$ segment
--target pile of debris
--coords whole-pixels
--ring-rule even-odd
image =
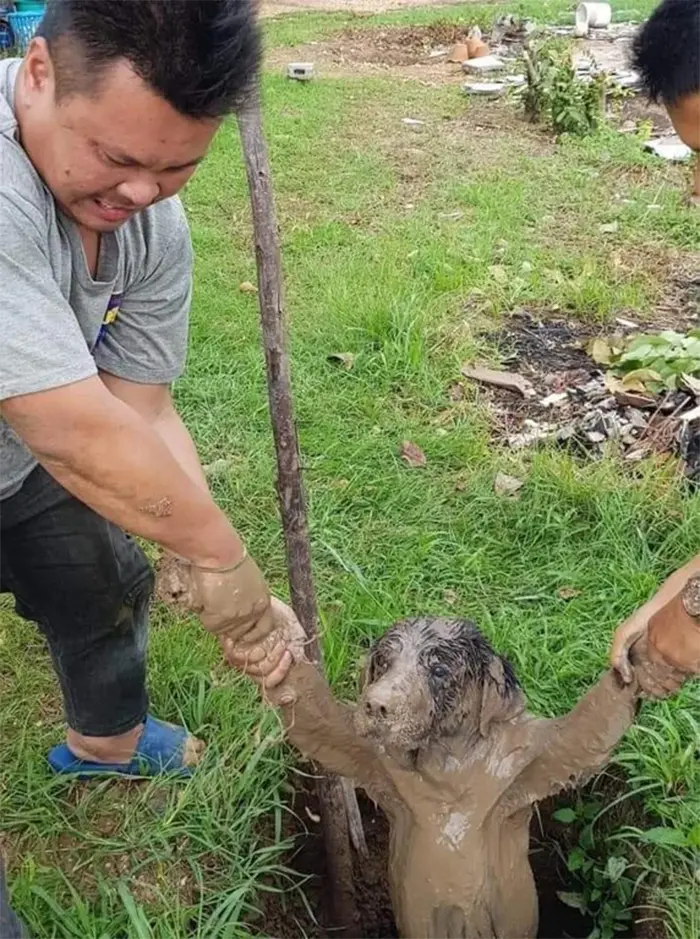
[[[606,374],[586,353],[587,328],[562,320],[541,321],[526,312],[513,315],[503,338],[513,349],[507,360],[517,371],[496,371],[466,364],[461,371],[465,377],[489,388],[489,403],[499,434],[511,449],[521,450],[546,442],[564,446],[580,454],[596,458],[613,449],[632,464],[654,455],[658,462],[674,457],[680,459],[687,479],[700,485],[700,394],[697,389],[683,388],[653,396],[618,389],[611,393]]]

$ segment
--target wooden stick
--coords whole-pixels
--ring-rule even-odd
[[[251,201],[257,269],[262,335],[266,363],[269,406],[277,459],[277,488],[284,534],[292,605],[308,636],[307,656],[322,670],[323,662],[317,627],[317,604],[312,571],[306,507],[293,407],[289,359],[286,348],[284,301],[280,248],[270,169],[262,124],[259,93],[256,88],[238,119]],[[338,777],[323,777],[317,784],[322,827],[326,851],[334,920],[339,935],[358,936],[358,922],[345,795],[342,782]],[[357,805],[353,788],[353,802]]]

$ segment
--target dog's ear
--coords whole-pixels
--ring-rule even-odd
[[[357,687],[358,695],[361,695],[369,683],[371,675],[371,652],[367,650],[361,657],[358,662],[357,669]]]
[[[508,689],[506,681],[504,664],[500,656],[494,655],[489,663],[488,669],[483,683],[479,721],[479,729],[482,736],[486,737],[493,722],[502,722],[510,719],[521,713],[525,708],[525,699],[520,689]]]

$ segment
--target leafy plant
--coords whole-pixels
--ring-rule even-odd
[[[523,96],[525,114],[533,121],[547,121],[557,135],[567,133],[579,136],[585,136],[597,130],[603,120],[605,109],[605,96],[609,81],[604,74],[597,74],[588,84],[578,79],[574,68],[570,49],[555,40],[547,40],[537,45],[531,44],[524,52],[524,56],[528,81]]]
[[[567,807],[556,812],[553,817],[562,824],[579,825],[578,842],[566,857],[566,865],[576,882],[579,889],[572,891],[562,891],[558,893],[559,899],[567,905],[590,917],[595,925],[588,939],[612,939],[617,933],[628,929],[632,914],[629,908],[633,902],[636,885],[635,880],[629,876],[629,861],[621,854],[607,855],[604,844],[597,844],[593,836],[593,824],[601,809],[601,804],[595,801],[580,801],[575,808]]]
[[[642,334],[624,339],[614,338],[609,340],[598,338],[589,343],[588,351],[592,358],[600,364],[610,366],[612,374],[620,377],[619,385],[623,390],[630,391],[659,393],[664,390],[675,390],[685,385],[693,393],[700,395],[700,327],[683,334],[669,329],[657,335]],[[613,391],[617,390],[615,378],[608,384]]]

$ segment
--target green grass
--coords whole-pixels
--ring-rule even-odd
[[[394,79],[322,80],[303,87],[268,76],[264,89],[266,120],[282,227],[295,388],[327,663],[338,692],[352,695],[359,654],[394,618],[421,611],[471,616],[513,661],[534,710],[548,716],[566,711],[604,667],[612,629],[672,570],[700,550],[700,496],[686,493],[671,470],[646,467],[633,477],[612,459],[585,464],[555,453],[515,456],[489,439],[487,419],[476,397],[454,405],[446,393],[464,359],[483,343],[475,331],[517,307],[560,308],[573,317],[603,322],[618,313],[644,317],[662,297],[672,263],[687,260],[699,241],[700,224],[681,204],[686,172],[645,157],[637,139],[606,133],[588,141],[555,143],[513,118],[511,103],[467,105],[455,87],[431,88]],[[31,626],[14,619],[6,605],[0,613],[0,730],[4,759],[0,777],[1,836],[9,850],[15,904],[36,936],[153,939],[237,937],[265,929],[255,917],[261,891],[292,882],[280,865],[289,762],[274,715],[262,713],[250,688],[219,665],[214,647],[193,622],[179,622],[156,610],[150,672],[155,712],[182,721],[210,742],[207,763],[190,783],[72,785],[49,777],[43,755],[63,731],[47,655]],[[177,387],[178,402],[206,462],[226,457],[230,468],[213,482],[216,498],[244,534],[276,590],[285,593],[284,558],[273,486],[274,470],[255,297],[238,292],[239,282],[255,278],[246,192],[235,128],[229,124],[185,195],[198,256],[189,372]],[[630,788],[658,824],[689,832],[700,819],[700,778],[693,748],[700,695],[696,684],[668,703],[648,705],[618,754]],[[644,846],[637,832],[621,830],[613,844],[644,870],[657,872],[659,902],[675,939],[697,937],[700,917],[692,848]],[[346,25],[339,17],[294,17],[269,25],[270,42],[298,42]],[[497,469],[527,477],[520,501],[504,501],[492,492]],[[404,438],[420,444],[429,459],[425,469],[411,471],[396,456]],[[367,20],[374,23],[427,22],[437,12],[417,10]],[[355,368],[341,371],[325,358],[338,350],[355,353]],[[400,124],[406,114],[427,121],[420,133]],[[562,585],[582,591],[568,603],[557,596]],[[615,219],[618,233],[601,237],[598,225]],[[438,11],[441,17],[467,16],[465,6]]]

